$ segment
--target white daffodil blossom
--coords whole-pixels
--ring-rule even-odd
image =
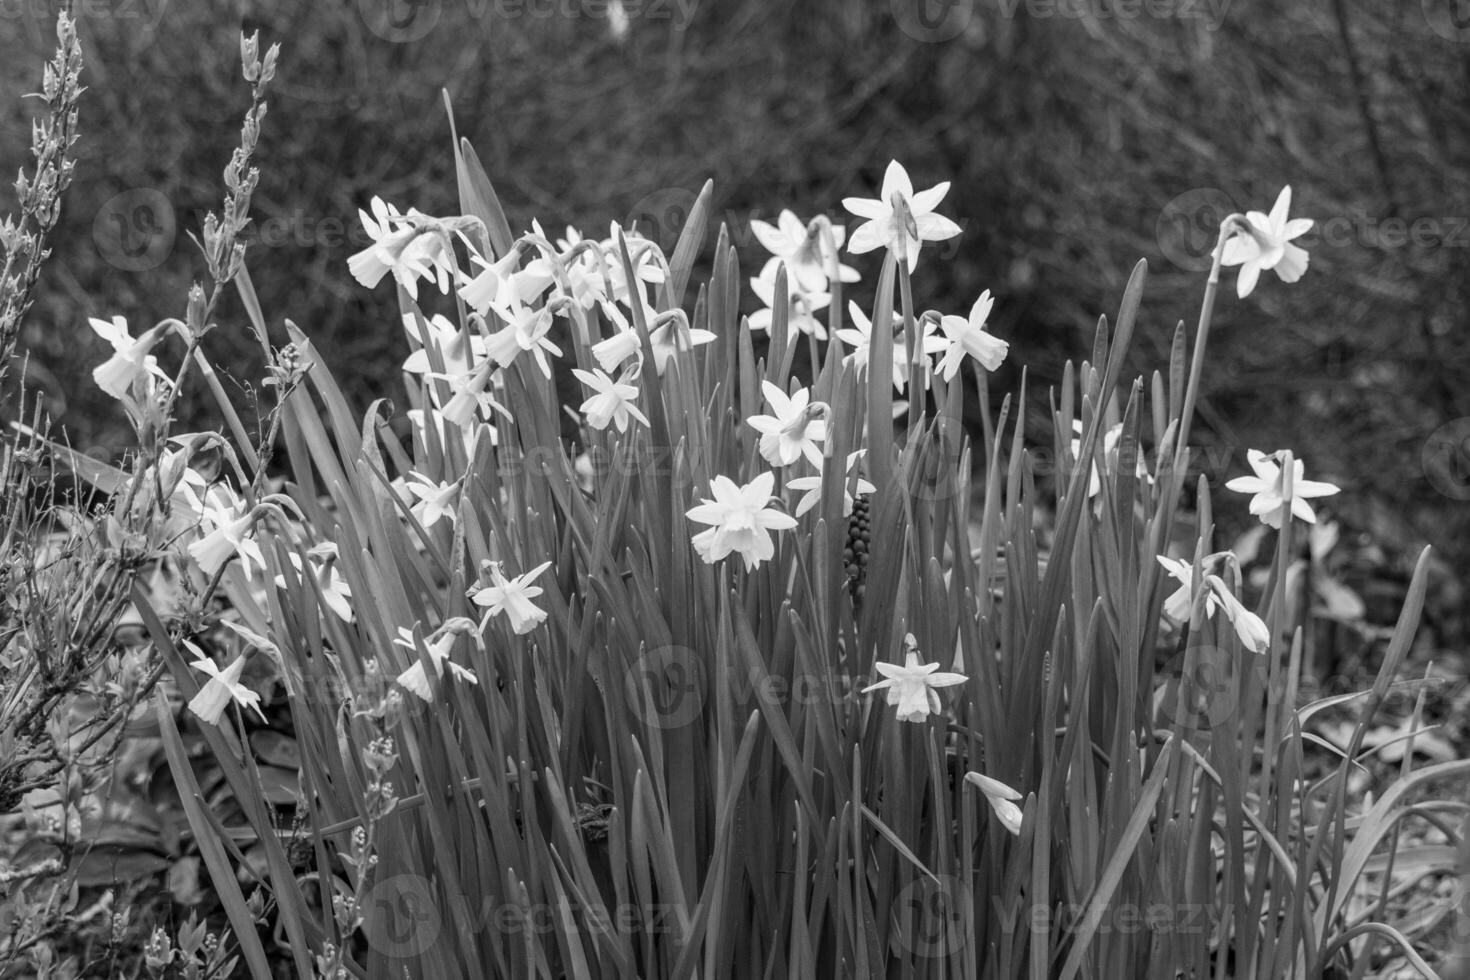
[[[864,694],[881,689],[887,689],[886,703],[897,707],[897,721],[921,723],[930,713],[938,713],[941,709],[940,701],[935,689],[963,683],[967,678],[960,673],[939,672],[939,663],[921,663],[916,639],[909,633],[905,638],[905,663],[901,665],[891,663],[877,662],[873,667],[886,678],[863,689]]]
[[[603,266],[601,246],[597,243],[583,239],[574,227],[567,226],[568,239],[560,239],[554,246],[538,222],[532,219],[532,233],[522,240],[539,248],[542,254],[531,260],[517,276],[523,296],[528,286],[543,289],[550,285],[552,291],[547,304],[556,315],[571,316],[574,309],[589,310],[596,304],[611,302]]]
[[[1289,185],[1282,189],[1269,215],[1258,211],[1248,211],[1245,225],[1226,241],[1220,264],[1227,266],[1242,265],[1237,282],[1238,297],[1244,298],[1254,290],[1262,271],[1274,269],[1282,282],[1291,283],[1300,279],[1308,267],[1309,253],[1291,242],[1312,228],[1314,222],[1310,219],[1288,219],[1291,197],[1291,189]]]
[[[645,304],[643,309],[656,369],[659,375],[664,374],[670,359],[679,351],[712,342],[716,338],[712,332],[704,329],[691,329],[682,310],[673,310],[660,314],[656,313],[651,306]],[[637,330],[616,308],[611,308],[610,317],[619,328],[614,334],[593,346],[592,352],[602,370],[610,374],[625,361],[641,353],[642,347]]]
[[[497,364],[487,357],[467,372],[460,374],[441,374],[432,372],[427,375],[428,379],[448,381],[454,392],[449,401],[435,414],[444,422],[452,423],[462,429],[474,425],[482,419],[489,419],[495,411],[510,419],[509,410],[495,400],[489,389]],[[440,397],[436,386],[429,385],[429,399],[437,405]]]
[[[755,218],[750,221],[751,230],[758,241],[777,259],[786,263],[788,274],[797,287],[808,293],[825,293],[830,283],[830,272],[835,262],[840,283],[853,283],[861,280],[857,270],[837,262],[834,250],[840,250],[845,240],[845,228],[818,218],[805,224],[790,209],[782,209],[775,225]],[[823,223],[830,229],[832,250],[828,250],[822,230]]]
[[[126,401],[132,399],[132,389],[135,381],[152,374],[167,380],[167,376],[158,368],[156,358],[149,353],[161,337],[169,323],[161,323],[145,331],[137,339],[130,336],[125,317],[115,315],[111,321],[89,317],[89,324],[97,335],[112,345],[114,351],[113,356],[93,370],[93,378],[98,387],[115,399]]]
[[[334,564],[313,564],[312,573],[321,591],[323,599],[328,609],[345,622],[351,622],[355,615],[351,603],[352,592],[349,585],[337,569]],[[296,552],[291,552],[289,557],[298,574],[304,576],[302,560]],[[284,590],[287,586],[284,574],[275,577],[275,583],[278,588]]]
[[[795,512],[798,517],[804,514],[818,503],[821,499],[823,475],[819,475],[801,477],[788,480],[786,484],[787,489],[805,492],[798,504]],[[851,480],[844,476],[843,490],[844,516],[851,516],[855,503]],[[876,487],[868,481],[859,477],[856,482],[856,494],[865,495],[876,492]],[[845,472],[850,472],[856,462],[865,452],[861,450],[847,455]]]
[[[815,315],[816,311],[824,309],[830,304],[831,295],[824,291],[809,291],[803,288],[796,278],[788,274],[787,281],[788,303],[788,327],[823,341],[827,339],[827,329]],[[749,316],[750,329],[767,332],[773,324],[777,282],[782,259],[772,259],[767,262],[759,276],[750,279],[751,288],[765,306]]]
[[[612,222],[609,237],[600,243],[601,263],[608,304],[619,303],[630,306],[634,295],[642,302],[647,302],[643,287],[666,282],[665,259],[657,243],[643,237],[635,231],[624,232],[617,223]],[[620,233],[626,242],[634,276],[639,288],[630,288],[622,258],[622,252],[619,242]]]
[[[869,318],[855,301],[848,300],[848,313],[853,326],[839,329],[835,335],[838,340],[852,348],[851,352],[844,356],[844,363],[852,366],[859,378],[865,377],[869,366],[872,338],[872,324]],[[905,346],[900,335],[896,334],[892,346],[892,378],[895,389],[903,392],[908,376],[908,366]],[[895,311],[890,318],[890,323],[901,323],[901,316]]]
[[[479,684],[474,672],[448,659],[458,635],[475,632],[476,626],[473,621],[462,617],[457,617],[448,621],[429,639],[424,642],[423,649],[435,671],[436,677],[442,678],[446,665],[457,679],[473,684]],[[423,660],[421,657],[396,677],[398,684],[425,701],[432,701],[432,692]],[[412,629],[399,627],[395,644],[406,648],[418,656],[419,647]]]
[[[403,214],[376,196],[371,203],[372,215],[360,209],[359,214],[364,228],[373,240],[372,244],[348,259],[349,270],[362,286],[373,289],[389,271],[408,294],[417,300],[417,283],[420,277],[434,282],[442,293],[447,293],[452,280],[458,273],[451,242],[451,235],[457,235],[469,243],[463,232],[463,227],[480,224],[477,219],[465,217],[435,218],[413,209]]]
[[[421,214],[412,208],[406,216],[394,206],[375,196],[370,203],[371,213],[358,209],[362,225],[372,239],[372,244],[348,259],[349,270],[361,285],[370,289],[375,287],[387,273],[396,270],[402,252],[417,234],[417,230],[408,223],[409,216]]]
[[[491,262],[477,254],[471,254],[471,261],[482,269],[474,277],[464,277],[458,292],[460,297],[476,312],[484,316],[492,306],[503,306],[515,301],[524,304],[533,304],[555,280],[550,267],[544,263],[531,262],[523,269],[518,268],[524,246],[519,244],[498,260]]]
[[[762,381],[762,390],[775,415],[752,416],[746,423],[762,434],[759,446],[761,455],[774,467],[789,466],[804,455],[818,469],[822,464],[822,451],[819,445],[826,439],[826,417],[830,408],[823,402],[810,402],[810,389],[799,388],[789,396],[771,381]]]
[[[1268,651],[1270,643],[1270,633],[1264,622],[1257,616],[1246,608],[1230,591],[1223,579],[1216,575],[1210,575],[1207,580],[1209,586],[1220,603],[1243,645],[1257,654],[1263,654]]]
[[[849,212],[868,221],[853,232],[847,246],[856,255],[886,246],[912,273],[923,243],[946,240],[962,233],[959,225],[933,211],[949,190],[950,182],[942,182],[924,191],[915,193],[907,171],[895,160],[888,164],[878,200],[848,197],[842,203]]]
[[[431,528],[440,520],[448,516],[452,525],[457,522],[457,507],[461,481],[436,482],[414,470],[406,484],[406,488],[418,501],[411,506],[411,514],[426,530]]]
[[[544,562],[529,571],[512,579],[506,579],[498,563],[489,563],[487,568],[492,584],[466,593],[476,605],[487,607],[486,620],[495,615],[504,614],[509,619],[514,633],[521,635],[528,633],[547,618],[547,612],[533,604],[532,600],[544,592],[541,588],[530,584],[550,567],[551,562]]]
[[[794,528],[797,524],[795,517],[770,508],[775,478],[774,472],[767,471],[758,475],[749,483],[742,486],[722,474],[711,480],[711,498],[705,498],[701,504],[687,511],[686,516],[691,520],[711,527],[694,535],[691,543],[704,562],[712,564],[737,551],[750,570],[774,556],[774,544],[770,532]]]
[[[260,695],[239,683],[248,654],[242,654],[223,670],[211,659],[203,654],[198,648],[190,644],[190,648],[201,656],[189,665],[210,677],[190,701],[188,707],[201,721],[211,725],[218,725],[220,717],[227,705],[232,701],[255,711],[262,721],[266,719],[259,705]]]
[[[545,354],[560,356],[562,352],[547,336],[553,322],[553,313],[546,307],[526,306],[513,292],[509,297],[509,302],[492,304],[491,308],[506,325],[487,339],[486,355],[501,367],[508,367],[521,353],[530,352],[545,378],[551,379],[551,368]]]
[[[1283,456],[1289,458],[1289,451],[1284,450],[1268,455],[1258,450],[1250,449],[1247,453],[1247,459],[1255,475],[1235,478],[1226,483],[1226,488],[1236,492],[1254,494],[1249,506],[1250,512],[1267,525],[1278,530],[1282,527],[1283,516],[1288,505],[1286,499],[1289,493],[1291,514],[1309,523],[1315,523],[1317,517],[1306,499],[1338,494],[1340,488],[1330,483],[1304,480],[1304,463],[1299,459],[1292,459],[1290,486],[1286,485],[1285,474],[1279,463]]]
[[[607,373],[599,368],[594,373],[574,368],[571,373],[595,393],[581,404],[580,409],[593,429],[604,430],[612,422],[620,433],[626,431],[631,417],[646,426],[651,424],[635,403],[640,393],[637,386],[626,382],[637,375],[636,371],[625,374],[623,381],[616,381]]]
[[[1019,835],[1023,817],[1023,813],[1015,801],[1023,799],[1022,794],[1009,786],[973,770],[965,775],[965,781],[977,787],[981,790],[992,809],[1007,831],[1014,835]]]
[[[252,576],[252,568],[265,569],[264,557],[258,545],[250,535],[256,518],[255,512],[225,487],[214,487],[206,497],[202,511],[201,526],[209,528],[200,538],[188,546],[188,552],[206,575],[214,576],[229,559],[238,554],[247,577]]]
[[[1207,571],[1221,560],[1233,562],[1235,557],[1229,552],[1220,552],[1204,558],[1198,570],[1191,562],[1160,555],[1157,559],[1171,577],[1181,584],[1165,599],[1164,611],[1170,619],[1180,623],[1189,622],[1197,588],[1207,589],[1203,602],[1206,616],[1212,619],[1217,610],[1223,609],[1243,644],[1255,653],[1264,653],[1269,647],[1269,632],[1263,621],[1240,603],[1220,576]]]
[[[855,326],[841,328],[836,333],[836,338],[851,347],[852,352],[844,356],[844,363],[852,365],[860,377],[866,376],[871,351],[872,327],[870,319],[854,301],[849,300],[848,306],[849,318]],[[930,369],[929,358],[948,349],[949,341],[934,334],[937,325],[931,317],[922,317],[917,324],[921,338],[919,346],[924,358],[923,378],[927,387]],[[903,330],[896,330],[892,346],[892,376],[895,389],[901,392],[905,391],[910,372],[909,349]],[[889,320],[896,327],[902,323],[900,315],[895,311]]]
[[[943,359],[937,369],[947,382],[951,381],[967,355],[976,359],[988,371],[994,372],[1007,356],[1009,343],[985,331],[985,325],[994,303],[989,290],[985,290],[976,301],[967,318],[951,315],[941,316],[940,326],[945,336],[946,348]]]
[[[1124,426],[1120,423],[1110,428],[1104,435],[1103,440],[1102,455],[1107,472],[1111,474],[1116,470],[1120,451],[1119,447]],[[1081,451],[1082,422],[1074,418],[1072,426],[1074,437],[1071,443],[1070,449],[1073,459],[1079,459]],[[1101,491],[1101,473],[1094,462],[1089,478],[1088,497],[1094,497]],[[1138,451],[1135,471],[1137,479],[1152,484],[1153,479],[1144,462],[1142,452]]]
[[[417,346],[403,363],[401,370],[406,373],[426,375],[432,371],[428,348],[430,338],[441,353],[446,374],[463,374],[471,370],[471,358],[477,363],[485,358],[485,339],[475,332],[467,334],[442,314],[435,314],[432,318],[422,320],[427,328],[422,334],[418,325],[422,318],[411,313],[403,316],[404,330]]]

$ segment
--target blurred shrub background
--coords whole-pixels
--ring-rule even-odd
[[[1309,476],[1343,486],[1327,508],[1398,556],[1430,542],[1463,568],[1470,549],[1470,404],[1466,314],[1470,275],[1470,32],[1449,0],[1340,0],[1309,5],[1210,0],[807,0],[801,3],[624,0],[625,32],[605,0],[84,0],[76,5],[87,59],[77,174],[23,339],[28,379],[78,449],[113,458],[131,443],[123,415],[88,379],[104,351],[85,318],[125,314],[134,328],[182,313],[185,290],[203,268],[189,235],[221,197],[220,177],[248,98],[237,64],[241,28],[284,46],[258,156],[261,172],[249,269],[274,332],[288,316],[307,330],[362,399],[398,392],[403,343],[392,289],[361,290],[347,272],[346,258],[367,242],[355,216],[373,195],[435,214],[457,207],[443,89],[521,232],[535,216],[555,238],[568,223],[601,238],[613,218],[672,244],[687,206],[707,177],[750,276],[766,261],[747,224],[786,208],[844,219],[843,196],[871,196],[890,157],[906,163],[918,187],[954,181],[941,211],[964,226],[963,238],[925,251],[916,291],[921,307],[964,314],[983,288],[998,296],[991,328],[1014,345],[992,393],[1013,390],[1026,366],[1031,400],[1040,408],[1067,358],[1086,357],[1099,313],[1113,317],[1132,264],[1145,257],[1151,273],[1133,356],[1139,370],[1164,369],[1175,324],[1194,326],[1217,222],[1230,209],[1268,209],[1283,184],[1294,188],[1293,214],[1317,219],[1307,277],[1290,288],[1270,276],[1243,302],[1226,270],[1198,432],[1209,445],[1204,471],[1217,480],[1246,472],[1245,449],[1290,447],[1305,458]],[[29,100],[54,45],[55,0],[0,0],[0,172],[16,174],[29,144]],[[262,372],[233,295],[207,345],[244,392]],[[203,397],[184,402],[184,431],[216,424]],[[0,211],[14,208],[13,188],[3,188]]]

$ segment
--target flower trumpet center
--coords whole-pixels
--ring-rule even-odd
[[[804,437],[808,428],[814,421],[818,421],[824,418],[829,410],[827,404],[822,402],[816,402],[811,404],[783,427],[782,431],[785,436],[792,439],[800,439]]]
[[[902,228],[908,238],[917,240],[919,236],[919,231],[908,200],[902,193],[895,191],[891,197],[890,202],[895,218],[896,227]]]

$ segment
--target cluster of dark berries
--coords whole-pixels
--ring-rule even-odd
[[[871,537],[871,516],[868,496],[857,496],[848,523],[848,532],[843,554],[844,567],[849,590],[856,610],[860,609],[863,600]]]

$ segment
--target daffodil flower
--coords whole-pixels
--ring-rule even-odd
[[[464,281],[458,291],[459,295],[470,307],[483,316],[493,305],[505,305],[514,300],[524,304],[537,299],[555,279],[549,265],[544,262],[529,262],[524,270],[518,268],[522,252],[514,247],[502,258],[492,263],[475,253],[471,257],[471,262],[482,267],[480,272]]]
[[[829,410],[827,404],[820,402],[810,403],[810,389],[800,388],[788,396],[770,381],[763,381],[762,388],[765,398],[776,414],[755,416],[748,419],[746,423],[761,433],[760,454],[774,467],[788,466],[804,455],[815,466],[821,467],[822,452],[818,444],[826,439],[825,416]]]
[[[476,628],[472,620],[457,618],[445,623],[433,638],[424,643],[424,649],[437,677],[443,677],[446,665],[457,679],[478,685],[478,680],[472,671],[450,660],[449,656],[458,635],[469,632]],[[423,659],[419,659],[395,678],[398,684],[425,701],[432,701],[432,693]],[[418,644],[411,629],[400,627],[394,643],[418,654]]]
[[[561,356],[561,349],[546,337],[554,321],[552,313],[546,307],[528,307],[512,292],[507,303],[492,304],[491,308],[507,325],[489,337],[486,344],[486,353],[498,366],[507,367],[522,353],[531,353],[545,378],[550,379],[551,369],[546,354]]]
[[[428,350],[430,339],[440,352],[447,374],[463,374],[471,370],[470,353],[476,361],[485,359],[485,339],[477,334],[466,335],[442,314],[436,314],[429,320],[410,313],[403,316],[403,325],[406,333],[418,346],[403,363],[401,370],[406,373],[426,375],[432,371]],[[421,331],[418,324],[422,321],[426,329]]]
[[[189,545],[188,552],[206,575],[214,576],[232,556],[240,555],[243,570],[249,577],[252,567],[265,568],[264,558],[258,544],[249,536],[255,520],[255,514],[241,501],[232,500],[233,495],[220,487],[206,499],[201,523],[210,528],[200,539]]]
[[[1022,794],[1004,783],[986,776],[981,773],[972,771],[965,775],[965,781],[979,788],[996,815],[1000,819],[1006,830],[1015,835],[1019,835],[1023,817],[1022,811],[1014,801],[1022,799]]]
[[[415,471],[411,473],[405,488],[419,501],[411,506],[411,514],[426,530],[432,527],[440,520],[447,517],[452,524],[457,522],[457,507],[460,481],[446,482],[435,482]]]
[[[1215,598],[1218,598],[1227,618],[1235,629],[1238,637],[1246,648],[1258,654],[1266,653],[1270,643],[1270,633],[1264,622],[1257,616],[1246,608],[1230,591],[1223,579],[1215,575],[1210,575],[1207,580]]]
[[[333,564],[313,565],[312,574],[321,590],[323,599],[328,609],[345,622],[351,622],[355,616],[351,603],[352,592],[349,585]],[[288,557],[299,575],[305,576],[301,557],[293,551]],[[285,575],[278,575],[275,579],[276,586],[283,591],[287,586]]]
[[[1104,435],[1103,440],[1102,456],[1108,472],[1112,473],[1116,468],[1123,429],[1122,422],[1110,428]],[[1072,428],[1074,437],[1071,443],[1071,454],[1075,460],[1080,456],[1081,448],[1082,422],[1074,418]],[[1088,497],[1094,497],[1101,491],[1101,473],[1094,462],[1089,478]],[[1153,483],[1153,478],[1148,472],[1140,451],[1134,468],[1138,480]]]
[[[375,196],[370,203],[372,214],[359,209],[361,224],[372,240],[372,244],[348,259],[349,270],[361,285],[370,289],[375,287],[387,273],[395,270],[403,251],[418,233],[408,222],[409,216],[420,214],[411,208],[408,216],[404,215],[394,206]]]
[[[938,370],[947,382],[951,381],[967,355],[976,359],[988,371],[995,371],[1008,354],[1008,343],[987,332],[984,328],[994,302],[987,289],[981,295],[973,306],[967,318],[951,315],[941,316],[940,324],[948,344]]]
[[[1308,266],[1309,256],[1305,250],[1290,243],[1312,228],[1314,222],[1310,219],[1287,219],[1292,195],[1290,185],[1282,189],[1269,215],[1256,211],[1249,211],[1246,216],[1249,227],[1238,231],[1226,242],[1221,261],[1224,266],[1242,265],[1237,282],[1238,297],[1244,298],[1253,291],[1262,271],[1274,269],[1283,282],[1292,283],[1301,278]]]
[[[220,715],[232,700],[247,709],[253,709],[264,723],[265,717],[259,706],[260,696],[239,682],[248,655],[241,655],[222,671],[213,660],[203,654],[197,647],[192,647],[201,657],[189,663],[191,667],[208,674],[210,678],[190,701],[188,707],[202,722],[218,726]]]
[[[704,561],[710,565],[734,552],[740,553],[748,569],[753,569],[774,555],[774,544],[770,532],[791,529],[798,524],[793,516],[767,508],[771,502],[775,476],[768,470],[742,486],[722,474],[711,480],[712,497],[687,512],[689,520],[713,526],[694,535],[691,543]]]
[[[779,260],[785,262],[790,278],[800,289],[809,293],[826,292],[830,282],[829,273],[834,256],[826,248],[819,218],[805,225],[790,209],[782,209],[775,225],[758,219],[751,219],[750,227],[757,240]],[[837,263],[839,282],[850,283],[859,281],[860,277],[856,269]],[[845,227],[829,223],[833,249],[840,249],[845,240]]]
[[[939,663],[921,663],[917,643],[912,634],[908,634],[905,639],[906,659],[903,665],[879,662],[873,667],[886,678],[863,689],[864,694],[880,689],[887,689],[886,703],[897,707],[897,721],[921,723],[930,713],[939,713],[941,706],[935,689],[963,683],[967,678],[959,673],[938,672]]]
[[[916,194],[905,168],[895,160],[886,169],[879,200],[848,197],[842,203],[849,212],[868,221],[852,234],[848,247],[849,252],[859,254],[883,247],[889,248],[911,273],[914,269],[923,243],[946,240],[960,234],[961,228],[948,218],[934,213],[934,209],[947,193],[950,185],[948,180]]]
[[[580,408],[593,428],[603,430],[612,422],[620,433],[627,430],[630,418],[635,419],[647,427],[651,423],[634,402],[639,397],[639,389],[634,385],[615,381],[609,374],[602,370],[591,372],[573,368],[572,374],[595,393],[582,403]]]
[[[496,411],[509,418],[508,409],[496,402],[487,389],[497,366],[495,362],[487,357],[467,372],[459,374],[449,374],[429,373],[428,378],[450,381],[455,393],[437,414],[442,420],[453,424],[463,429]],[[430,387],[430,398],[437,403],[439,396],[435,387]]]
[[[506,579],[498,563],[490,563],[487,568],[491,578],[491,585],[471,591],[468,596],[476,604],[487,608],[486,618],[503,613],[510,620],[514,633],[521,635],[529,632],[547,618],[547,612],[535,606],[532,600],[544,592],[541,588],[530,584],[550,567],[551,562],[544,562],[529,571],[512,579]]]
[[[435,282],[441,293],[447,293],[452,276],[458,272],[450,243],[450,234],[462,234],[460,227],[473,219],[462,218],[436,219],[413,209],[404,214],[375,196],[371,203],[372,215],[359,209],[360,220],[374,243],[348,258],[349,270],[362,286],[373,289],[389,271],[409,295],[417,300],[417,280],[424,277]]]
[[[1208,569],[1221,559],[1234,560],[1230,552],[1222,552],[1205,557],[1198,569],[1190,562],[1165,556],[1156,556],[1158,561],[1179,584],[1178,588],[1165,599],[1164,611],[1171,619],[1181,623],[1189,621],[1197,587],[1208,589],[1204,601],[1205,614],[1211,618],[1222,608],[1244,646],[1256,653],[1264,653],[1269,647],[1270,634],[1264,622],[1240,603],[1220,576],[1208,573]]]
[[[1283,451],[1269,455],[1251,448],[1246,455],[1255,475],[1235,478],[1226,483],[1226,488],[1236,492],[1254,494],[1249,506],[1250,512],[1272,528],[1280,529],[1287,504],[1284,474],[1278,462]],[[1341,489],[1330,483],[1304,480],[1304,463],[1299,459],[1293,459],[1289,506],[1291,513],[1309,523],[1315,523],[1315,513],[1306,499],[1337,494]]]
[[[827,339],[826,328],[814,314],[830,305],[831,295],[824,291],[805,290],[795,277],[788,275],[788,327],[823,341]],[[774,318],[775,293],[781,260],[773,258],[767,262],[760,275],[750,279],[752,290],[765,306],[749,316],[749,325],[752,330],[769,331]]]
[[[635,297],[646,304],[645,286],[660,284],[666,280],[663,256],[658,244],[643,237],[634,230],[624,232],[616,222],[610,225],[609,237],[600,243],[602,270],[609,303],[621,303],[630,307]],[[637,287],[633,288],[628,282],[619,241],[620,233],[626,243]]]
[[[787,481],[786,486],[789,490],[804,491],[804,495],[797,504],[796,513],[798,517],[804,514],[820,501],[823,476],[819,475],[795,478]],[[849,480],[844,476],[843,490],[844,516],[851,516],[855,503]],[[856,480],[856,494],[865,495],[876,492],[876,486],[860,477]],[[864,452],[860,451],[848,454],[845,471],[851,471],[854,465]]]
[[[682,311],[674,310],[660,315],[646,302],[643,307],[644,319],[649,329],[649,338],[657,373],[663,376],[670,360],[676,352],[712,342],[715,338],[714,332],[703,329],[691,329]],[[602,370],[610,374],[623,362],[639,354],[643,348],[635,326],[614,306],[608,310],[610,318],[618,328],[614,334],[593,346],[592,352]]]
[[[144,332],[136,339],[130,336],[125,317],[115,315],[111,321],[89,317],[89,324],[98,335],[112,345],[115,354],[93,371],[94,381],[102,390],[116,399],[125,401],[131,399],[134,382],[151,373],[165,378],[150,351],[162,336],[166,324],[160,324]]]

